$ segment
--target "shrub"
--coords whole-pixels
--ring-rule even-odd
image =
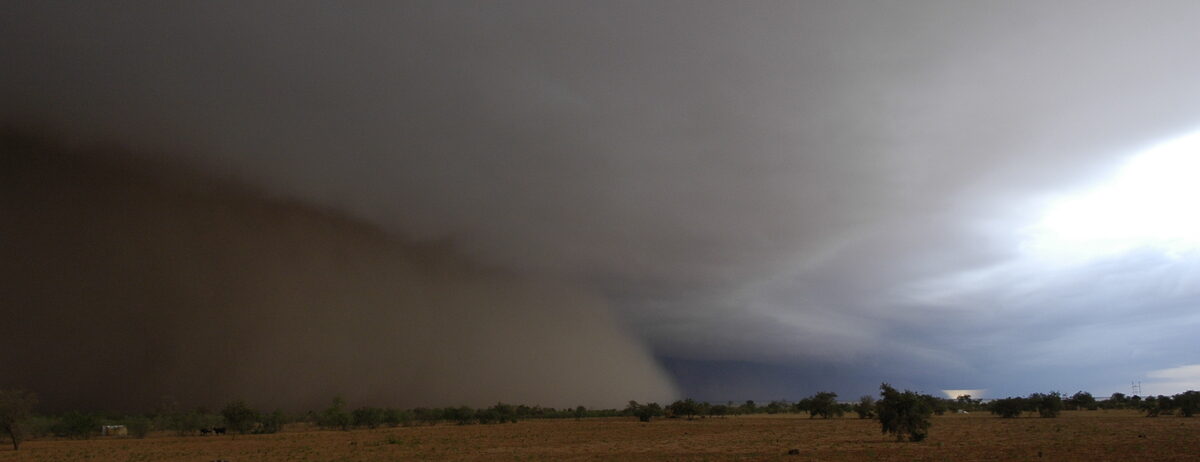
[[[664,413],[662,407],[656,403],[650,403],[643,405],[640,404],[635,401],[630,401],[626,409],[626,412],[638,418],[642,422],[650,422],[653,417],[662,416]]]
[[[472,408],[465,406],[461,406],[456,408],[447,408],[442,412],[446,420],[452,421],[459,425],[467,425],[476,422],[476,416],[475,412]]]
[[[1058,417],[1064,407],[1064,403],[1060,395],[1056,392],[1052,392],[1047,394],[1035,393],[1029,396],[1026,402],[1035,409],[1042,418],[1053,418]]]
[[[152,426],[152,421],[148,417],[142,416],[135,416],[125,419],[123,423],[131,436],[141,439],[146,437],[150,431]]]
[[[53,428],[53,432],[56,436],[77,439],[89,439],[98,429],[101,424],[99,418],[91,414],[76,412],[69,412],[60,416],[57,424]]]
[[[381,425],[384,421],[385,415],[385,411],[379,408],[361,407],[354,410],[352,414],[353,425],[360,427],[364,426],[373,429]]]
[[[239,400],[232,402],[225,406],[221,413],[226,425],[230,430],[235,431],[240,434],[244,434],[253,430],[258,420],[258,412],[247,406],[245,402]]]
[[[930,419],[933,412],[926,397],[911,391],[899,392],[884,382],[881,386],[881,399],[876,405],[883,434],[891,433],[896,435],[898,441],[903,441],[907,435],[908,441],[917,442],[925,439],[931,426]]]
[[[1178,408],[1182,417],[1192,417],[1198,411],[1200,411],[1200,392],[1190,390],[1183,393],[1175,395],[1172,400],[1176,408]]]
[[[442,418],[442,414],[437,410],[425,408],[417,408],[413,410],[414,418],[420,422],[429,425],[436,425]]]
[[[685,417],[689,420],[693,420],[695,416],[699,413],[699,407],[696,401],[690,398],[677,401],[668,406],[668,409],[674,417]]]
[[[844,411],[836,400],[838,394],[830,392],[819,392],[808,400],[808,411],[811,417],[819,416],[826,419],[834,417],[841,417]]]
[[[352,421],[350,414],[345,411],[345,401],[340,397],[335,397],[330,407],[320,412],[317,416],[317,423],[319,427],[327,429],[334,429],[349,430]]]
[[[1012,418],[1019,417],[1027,406],[1025,398],[1011,398],[998,399],[991,401],[988,405],[990,412],[1004,418]]]
[[[409,411],[392,408],[388,408],[384,412],[383,422],[392,427],[402,425],[407,427],[413,425],[413,413]]]
[[[256,431],[258,433],[271,434],[279,432],[287,422],[287,415],[281,410],[277,409],[270,414],[265,414],[260,417],[260,425]]]
[[[865,395],[860,398],[859,402],[854,405],[853,410],[858,415],[860,419],[866,419],[875,417],[875,400],[870,395]]]

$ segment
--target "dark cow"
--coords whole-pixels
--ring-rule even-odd
[[[218,427],[212,429],[215,434],[218,435],[222,435],[226,434],[226,428],[224,427]]]

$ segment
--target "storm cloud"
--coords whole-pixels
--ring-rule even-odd
[[[1159,142],[1200,128],[1200,61],[1191,58],[1200,37],[1189,20],[1200,12],[1195,2],[953,2],[430,2],[331,4],[207,3],[24,4],[1,20],[3,115],[17,124],[46,126],[75,144],[111,143],[253,186],[268,196],[329,210],[412,241],[450,241],[458,257],[529,281],[558,280],[600,299],[620,327],[650,349],[687,394],[707,399],[794,398],[825,388],[847,395],[869,392],[881,379],[924,390],[985,388],[997,394],[1084,389],[1105,395],[1140,375],[1200,362],[1184,353],[1193,346],[1196,256],[1139,249],[1068,265],[1048,264],[1029,252],[1027,230],[1041,220],[1050,197],[1087,188],[1115,174],[1127,158]]]

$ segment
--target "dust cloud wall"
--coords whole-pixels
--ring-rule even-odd
[[[627,400],[666,400],[675,397],[675,387],[643,347],[620,329],[601,297],[564,283],[529,278],[476,264],[458,255],[451,242],[412,242],[335,212],[270,197],[232,181],[112,149],[64,147],[44,137],[6,133],[0,157],[0,284],[3,318],[0,329],[0,385],[27,387],[39,393],[48,408],[146,409],[169,399],[185,405],[215,405],[241,398],[256,406],[312,409],[341,394],[353,403],[395,406],[486,405],[499,401],[556,406],[617,406]]]

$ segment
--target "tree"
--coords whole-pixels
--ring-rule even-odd
[[[1105,408],[1124,408],[1128,405],[1129,399],[1124,393],[1116,392],[1111,395],[1109,399],[1104,402]]]
[[[1068,408],[1073,410],[1082,409],[1093,410],[1097,409],[1097,403],[1095,398],[1089,393],[1085,391],[1079,391],[1066,400],[1066,404]]]
[[[1149,396],[1140,402],[1140,407],[1147,415],[1147,417],[1157,417],[1162,414],[1170,414],[1174,408],[1175,404],[1172,398],[1168,396],[1158,395],[1160,396]]]
[[[658,403],[650,403],[643,405],[640,404],[635,401],[630,401],[626,409],[629,414],[638,417],[639,421],[644,422],[650,422],[653,417],[663,416],[663,409]]]
[[[101,424],[100,419],[96,416],[91,414],[78,412],[69,412],[60,416],[58,423],[54,427],[53,432],[58,436],[76,439],[89,439],[98,429]]]
[[[668,408],[674,417],[685,417],[689,420],[693,420],[696,415],[700,412],[698,404],[695,400],[689,398],[687,399],[677,401],[668,406]]]
[[[385,421],[385,412],[382,408],[363,407],[355,409],[352,413],[353,426],[364,426],[373,429],[377,427]]]
[[[124,424],[128,430],[129,434],[137,438],[141,439],[146,437],[150,431],[152,422],[148,417],[138,415],[140,416],[131,416],[124,421]]]
[[[37,403],[36,395],[29,391],[18,389],[0,389],[0,431],[9,436],[15,452],[18,450],[26,431],[25,427],[32,414],[32,410]]]
[[[837,416],[838,417],[842,416],[843,412],[836,399],[838,394],[831,392],[819,392],[808,400],[808,410],[811,417],[819,416],[826,419]]]
[[[265,414],[261,415],[261,426],[258,431],[261,433],[276,433],[282,430],[283,426],[288,421],[284,411],[277,409],[269,414]]]
[[[581,405],[575,408],[573,414],[576,420],[579,420],[587,416],[587,408]]]
[[[1175,407],[1178,408],[1182,417],[1192,417],[1200,408],[1200,392],[1190,390],[1173,396],[1173,400]]]
[[[1035,409],[1042,418],[1054,418],[1058,416],[1065,406],[1060,394],[1056,392],[1051,392],[1046,394],[1036,393],[1030,395],[1026,402]]]
[[[250,432],[254,427],[258,420],[258,413],[252,409],[243,401],[237,400],[226,405],[221,414],[230,430],[235,431],[240,434],[244,434]]]
[[[855,413],[857,413],[860,419],[867,419],[875,417],[875,410],[876,404],[874,398],[868,395],[865,395],[860,398],[859,402],[854,405],[853,409]]]
[[[465,406],[461,406],[456,408],[446,408],[444,412],[445,418],[455,422],[459,425],[467,425],[476,421],[476,414],[473,408]]]
[[[914,392],[907,390],[901,393],[886,383],[880,385],[882,399],[876,405],[883,434],[891,433],[896,435],[898,441],[903,441],[907,435],[908,441],[917,442],[926,438],[931,424],[930,419],[933,411],[928,402],[923,396]]]
[[[345,401],[340,397],[335,397],[330,407],[322,411],[317,418],[317,425],[323,428],[337,428],[343,430],[349,430],[352,421],[350,414],[345,411]]]
[[[1014,418],[1020,416],[1027,406],[1025,398],[1013,397],[997,399],[990,402],[988,407],[991,413],[998,415],[1002,418]]]

